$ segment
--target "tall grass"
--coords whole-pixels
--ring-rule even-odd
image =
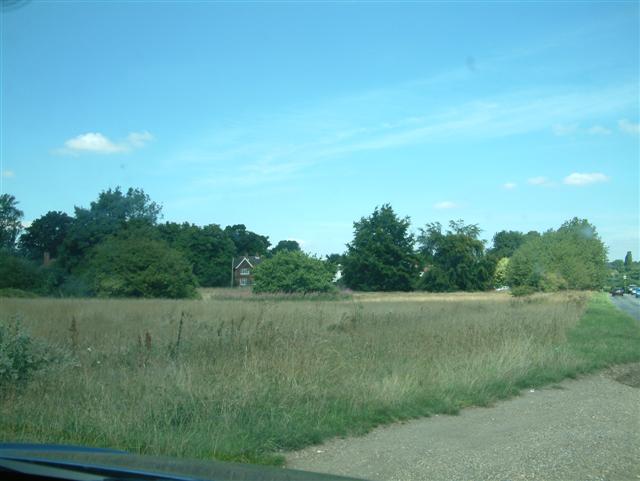
[[[33,336],[76,352],[76,362],[0,392],[0,439],[82,444],[122,448],[133,452],[267,463],[282,462],[279,452],[319,442],[331,436],[362,433],[381,423],[438,413],[455,413],[465,406],[486,404],[515,394],[522,388],[558,380],[608,363],[606,351],[596,362],[592,349],[584,348],[595,333],[579,330],[589,297],[584,294],[563,294],[515,300],[502,295],[476,298],[437,296],[398,300],[392,295],[336,301],[267,299],[262,302],[214,298],[196,301],[25,299],[4,299],[0,307],[0,320],[18,315]],[[639,331],[624,316],[618,320],[629,344],[615,362],[638,360]],[[612,308],[600,299],[586,312],[596,320],[603,314],[592,310]],[[610,343],[617,345],[622,341],[616,336]]]

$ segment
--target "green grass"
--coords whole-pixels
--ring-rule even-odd
[[[44,372],[25,384],[3,387],[0,396],[0,440],[70,443],[120,448],[140,453],[277,464],[283,462],[282,452],[313,444],[334,436],[364,433],[381,424],[440,413],[456,413],[466,406],[484,406],[516,394],[522,389],[552,383],[616,363],[640,361],[640,330],[638,323],[614,308],[606,296],[568,293],[518,299],[495,295],[380,295],[333,301],[316,299],[285,302],[281,299],[266,299],[262,302],[220,298],[186,301],[142,300],[4,299],[0,306],[0,320],[19,315],[32,336],[74,352],[75,361]],[[69,331],[75,318],[76,333]]]

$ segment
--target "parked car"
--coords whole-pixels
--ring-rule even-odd
[[[624,290],[622,287],[612,288],[611,295],[614,296],[624,296]]]
[[[638,286],[634,285],[630,285],[629,287],[628,285],[628,292],[631,294],[635,294],[635,292]]]
[[[635,292],[635,296],[636,298],[640,298],[640,287],[639,287],[637,288],[636,288]]]

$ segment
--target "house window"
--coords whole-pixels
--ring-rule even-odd
[[[240,270],[240,274],[243,275],[250,275],[250,269],[248,268],[243,268]]]
[[[240,286],[245,286],[249,285],[249,279],[247,278],[241,278],[239,282]]]

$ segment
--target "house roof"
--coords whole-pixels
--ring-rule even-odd
[[[249,266],[253,268],[254,267],[261,262],[262,262],[262,258],[259,256],[242,256],[237,258],[233,258],[234,271],[235,270],[236,270],[246,261],[249,265]]]

